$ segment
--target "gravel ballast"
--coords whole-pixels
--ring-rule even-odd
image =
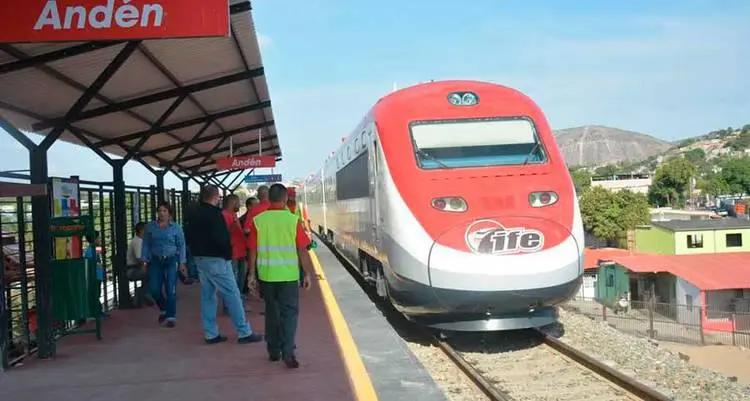
[[[547,333],[559,337],[570,345],[596,358],[677,400],[694,401],[729,401],[750,400],[750,388],[742,385],[721,374],[695,366],[681,359],[678,353],[659,347],[657,342],[623,333],[611,327],[605,322],[595,321],[583,315],[561,309],[559,323],[542,329]]]

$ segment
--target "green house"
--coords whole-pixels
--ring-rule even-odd
[[[686,220],[654,221],[648,226],[640,226],[635,229],[635,250],[639,252],[654,253],[668,255],[679,255],[734,252],[750,252],[750,220],[731,218],[725,218],[718,220]]]
[[[627,296],[630,291],[629,278],[629,271],[618,264],[609,262],[610,263],[601,263],[598,268],[597,272],[596,291],[595,289],[596,299],[600,302],[611,307],[623,296]]]

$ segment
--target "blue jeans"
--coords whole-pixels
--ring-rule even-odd
[[[247,320],[237,284],[230,261],[215,257],[205,257],[195,256],[194,258],[198,269],[201,288],[201,315],[205,339],[211,339],[220,335],[216,321],[217,307],[216,293],[220,295],[234,325],[239,337],[245,337],[253,333],[251,327]]]
[[[187,256],[187,265],[188,277],[194,279],[198,279],[199,277],[196,264],[194,258],[190,253],[188,249]]]
[[[151,296],[157,304],[162,314],[164,314],[168,320],[174,320],[176,317],[176,293],[177,271],[177,257],[170,257],[163,259],[156,257],[152,257],[149,264],[148,269],[149,285]]]

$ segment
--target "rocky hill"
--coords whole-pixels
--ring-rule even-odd
[[[644,134],[609,127],[593,125],[564,129],[555,131],[556,140],[569,167],[582,166],[592,167],[623,162],[628,164],[641,162],[653,156],[662,154],[674,146],[673,144]]]

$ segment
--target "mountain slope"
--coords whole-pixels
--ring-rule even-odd
[[[644,160],[652,156],[660,154],[673,147],[671,143],[640,133],[602,126],[592,125],[565,129],[555,131],[556,139],[568,166],[597,166],[621,162],[636,163]]]

